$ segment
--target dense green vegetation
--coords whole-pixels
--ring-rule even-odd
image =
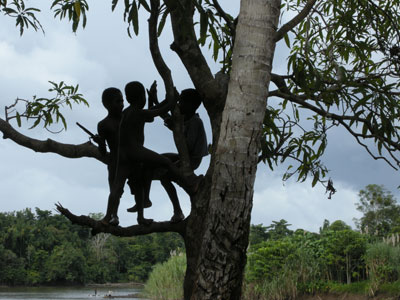
[[[9,213],[0,213],[0,284],[11,285],[66,284],[80,284],[92,282],[100,283],[126,281],[145,281],[154,264],[168,260],[170,256],[170,251],[174,249],[183,248],[183,241],[178,234],[169,233],[127,238],[118,238],[105,233],[98,234],[92,237],[89,229],[74,225],[63,216],[36,208],[35,213],[28,209],[21,211]]]
[[[245,278],[245,299],[293,299],[299,295],[323,292],[346,293],[352,292],[373,295],[379,292],[400,294],[400,221],[399,206],[391,193],[381,186],[369,185],[359,193],[360,200],[356,207],[364,214],[356,223],[358,228],[354,229],[340,220],[332,222],[325,220],[318,233],[307,232],[301,229],[291,230],[287,220],[273,221],[270,226],[252,225]],[[147,281],[145,292],[150,298],[165,299],[177,299],[182,296],[182,284],[187,260],[180,250],[184,247],[182,239],[178,235],[167,233],[140,237],[118,238],[104,233],[91,236],[89,229],[73,225],[61,215],[52,215],[50,211],[44,211],[37,208],[34,213],[29,209],[11,213],[0,213],[0,284],[17,285],[96,283],[127,281]],[[101,215],[91,215],[99,219]]]
[[[289,225],[284,219],[265,228],[262,224],[252,225],[246,272],[245,298],[250,299],[293,299],[300,294],[313,294],[317,292],[351,292],[374,295],[379,291],[400,294],[400,250],[399,243],[400,207],[393,195],[382,186],[376,185],[369,185],[359,193],[359,202],[355,207],[364,214],[356,223],[358,230],[354,230],[342,221],[338,220],[330,224],[328,220],[324,222],[318,233],[313,233],[300,229],[293,231],[289,229]]]

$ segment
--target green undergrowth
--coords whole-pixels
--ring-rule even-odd
[[[168,261],[154,266],[153,270],[150,274],[149,278],[145,285],[144,294],[147,298],[161,300],[174,300],[183,299],[183,285],[184,277],[186,269],[186,255],[183,253],[179,253],[177,254],[173,254]]]

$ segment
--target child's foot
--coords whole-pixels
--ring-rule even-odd
[[[109,225],[110,217],[105,216],[105,217],[100,220],[100,222],[104,225],[108,226]]]
[[[153,221],[153,219],[147,219],[143,217],[139,218],[138,216],[137,221],[139,225],[150,225]]]
[[[152,202],[148,199],[148,200],[144,202],[144,208],[148,208],[152,206]],[[137,208],[137,206],[135,205],[132,207],[127,209],[127,211],[133,213],[138,211]]]
[[[171,219],[170,222],[173,223],[177,223],[181,221],[185,218],[183,213],[181,212],[177,213],[174,213],[174,214]]]
[[[112,215],[110,220],[109,223],[110,225],[114,226],[118,226],[119,224],[119,219],[117,215]]]

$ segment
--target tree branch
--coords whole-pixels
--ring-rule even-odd
[[[174,86],[173,81],[170,70],[166,64],[161,54],[158,43],[157,30],[157,26],[159,14],[160,2],[159,0],[151,0],[151,12],[149,20],[148,19],[149,25],[149,44],[152,57],[154,63],[157,69],[164,82],[165,87],[167,95],[167,99],[173,99],[175,95],[174,94]]]
[[[229,29],[233,39],[234,40],[236,28],[235,29],[235,25],[229,15],[223,10],[218,1],[219,0],[212,0],[213,2],[213,4],[218,13],[225,21]]]
[[[36,152],[47,153],[55,153],[68,158],[74,158],[89,157],[94,158],[106,164],[107,164],[107,157],[102,156],[96,146],[89,142],[77,145],[61,143],[50,139],[44,141],[31,138],[20,133],[13,128],[9,123],[4,120],[0,118],[0,130],[3,134],[3,138],[5,139],[9,138],[10,139],[19,145],[32,150]]]
[[[170,48],[175,51],[180,58],[189,74],[190,77],[196,88],[203,97],[204,99],[204,104],[208,112],[214,109],[216,102],[217,102],[226,98],[221,96],[221,89],[218,83],[215,79],[202,53],[198,44],[194,28],[193,13],[189,13],[194,11],[192,0],[184,0],[180,1],[171,1],[171,3],[177,2],[182,3],[185,7],[170,7],[171,12],[171,20],[174,37],[174,41]],[[166,6],[170,6],[170,3],[165,2]],[[185,10],[184,14],[181,10]]]
[[[164,82],[167,94],[167,99],[169,102],[176,97],[173,81],[170,70],[162,57],[158,44],[157,27],[159,14],[160,2],[159,0],[151,0],[151,12],[149,20],[149,41],[151,54],[155,65]],[[189,155],[183,131],[183,119],[180,114],[179,109],[175,108],[173,113],[174,123],[173,134],[175,143],[178,150],[184,173],[188,175],[194,174],[193,173],[190,167],[190,162]]]
[[[127,227],[114,226],[105,224],[100,221],[96,220],[84,215],[79,216],[75,215],[58,203],[56,206],[57,211],[58,211],[67,218],[74,224],[85,226],[92,228],[92,234],[95,235],[102,232],[111,234],[116,236],[127,237],[133,236],[144,235],[159,232],[177,232],[184,236],[186,221],[175,223],[169,222],[154,222],[149,225],[135,225]]]
[[[364,147],[369,154],[376,160],[381,159],[387,162],[390,166],[396,170],[399,168],[396,167],[386,158],[382,156],[376,156],[372,153],[367,145],[361,142],[360,138],[372,138],[380,140],[382,142],[383,146],[399,167],[400,167],[400,160],[394,156],[392,152],[400,149],[400,144],[388,138],[382,136],[378,133],[376,131],[372,125],[367,119],[354,116],[340,115],[333,113],[327,111],[320,107],[317,107],[309,103],[304,99],[291,93],[289,94],[279,91],[271,91],[269,94],[270,97],[274,96],[290,100],[290,101],[310,110],[320,115],[331,119],[338,122],[340,124],[355,138],[360,145]],[[346,121],[353,121],[365,124],[371,133],[371,135],[356,133]],[[390,146],[394,148],[390,150]]]
[[[316,2],[316,0],[308,0],[305,6],[301,12],[291,20],[285,24],[277,31],[275,36],[274,41],[277,42],[283,38],[285,34],[286,34],[296,26],[304,19],[307,17]]]

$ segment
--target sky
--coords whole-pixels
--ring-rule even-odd
[[[41,128],[27,130],[26,122],[19,130],[25,134],[41,140],[49,138],[66,143],[78,144],[88,141],[87,135],[75,125],[76,120],[95,133],[98,122],[107,115],[101,103],[101,94],[104,89],[113,86],[122,90],[128,81],[139,80],[148,88],[154,80],[158,81],[158,95],[161,100],[164,94],[161,79],[153,65],[148,47],[146,13],[140,14],[140,35],[129,39],[122,15],[122,2],[112,14],[111,4],[103,2],[89,3],[88,23],[84,31],[80,28],[76,34],[72,33],[71,24],[54,19],[47,7],[42,6],[42,12],[37,15],[45,30],[45,34],[28,29],[21,38],[13,19],[0,16],[0,117],[5,119],[3,107],[13,103],[17,97],[31,100],[33,95],[48,97],[49,80],[80,86],[80,90],[91,106],[75,106],[72,111],[64,110],[68,125],[67,130],[55,135]],[[322,185],[317,185],[312,189],[310,180],[300,184],[293,179],[283,182],[282,177],[284,169],[279,167],[272,172],[264,165],[259,165],[255,184],[252,223],[268,226],[272,221],[287,220],[292,230],[299,228],[317,232],[325,219],[331,222],[339,219],[354,227],[353,219],[362,216],[355,208],[359,191],[369,184],[382,184],[399,199],[399,192],[397,188],[400,184],[398,173],[382,161],[375,161],[342,129],[336,128],[328,134],[328,147],[323,160],[330,171],[337,193],[329,200]],[[105,213],[108,195],[107,172],[106,166],[91,158],[69,159],[53,154],[37,153],[19,146],[8,139],[0,139],[0,212],[11,212],[29,208],[55,211],[55,203],[60,203],[74,214]],[[160,45],[165,61],[171,69],[177,90],[193,87],[189,77],[178,57],[169,47],[172,41],[171,27],[167,24],[160,39]],[[171,132],[163,126],[163,121],[158,120],[145,126],[145,146],[157,152],[176,152]],[[160,221],[169,220],[172,215],[172,206],[159,182],[153,182],[150,198],[154,205],[145,211],[145,216]],[[126,187],[119,209],[121,226],[136,225],[136,215],[125,212],[135,202]],[[275,73],[285,74],[287,49],[283,42],[277,45],[273,68]],[[239,0],[223,0],[221,5],[233,15],[237,15],[239,8]],[[186,216],[190,213],[189,197],[178,187],[181,205]],[[204,122],[209,140],[211,142],[211,130],[205,109],[201,106],[199,113]],[[215,74],[219,67],[211,60],[211,55],[206,47],[203,51]],[[207,156],[196,173],[203,175],[206,171],[210,160]]]

